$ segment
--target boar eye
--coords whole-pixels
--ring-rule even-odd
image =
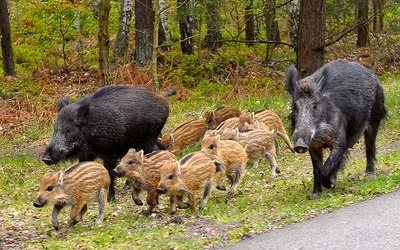
[[[173,180],[174,179],[174,175],[172,174],[168,176],[167,179],[169,180]]]
[[[53,192],[54,187],[55,186],[48,186],[45,191],[51,192],[52,190]]]
[[[129,162],[128,160],[128,165],[134,165],[136,163],[132,160],[130,160]]]
[[[214,146],[216,145],[213,144],[209,145],[208,149],[209,148],[211,150],[212,150],[216,147]]]

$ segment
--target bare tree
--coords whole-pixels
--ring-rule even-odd
[[[368,26],[367,22],[368,18],[368,0],[357,0],[357,10],[356,19],[358,24],[357,29],[357,47],[363,47],[369,44]]]
[[[193,54],[194,52],[193,35],[193,31],[194,17],[192,11],[192,6],[191,1],[193,0],[178,0],[178,5],[177,12],[179,24],[181,39],[181,49],[182,53],[187,54]]]
[[[326,14],[326,4],[325,0],[300,0],[300,15],[298,39],[297,62],[297,66],[301,78],[310,75],[324,64],[324,46]]]
[[[264,0],[264,12],[266,28],[267,40],[270,41],[278,42],[280,41],[280,37],[278,23],[276,20],[276,0]],[[275,43],[268,43],[267,45],[266,56],[266,60],[267,62],[271,60],[272,58],[272,53],[275,48],[277,44]]]
[[[9,18],[9,14],[7,0],[0,0],[0,29],[1,45],[3,62],[4,74],[7,75],[15,75],[15,71],[12,46],[11,33]]]
[[[136,32],[135,39],[135,51],[134,60],[139,66],[143,67],[149,63],[152,59],[152,55],[153,45],[152,47],[153,39],[154,14],[152,0],[135,0],[135,28]]]
[[[373,23],[373,29],[375,33],[378,33],[383,31],[384,24],[383,21],[383,15],[384,17],[383,10],[383,1],[385,0],[372,0],[373,4],[373,11],[375,15],[374,14]]]
[[[101,0],[99,8],[99,28],[98,32],[99,48],[99,64],[101,73],[102,83],[104,85],[110,84],[111,78],[110,74],[109,51],[110,44],[108,28],[109,22],[110,0]]]
[[[119,21],[119,27],[117,35],[115,44],[114,57],[122,57],[126,55],[128,51],[128,47],[129,43],[131,26],[132,12],[132,0],[121,0],[121,5]]]
[[[211,52],[213,54],[217,54],[217,49],[222,46],[220,41],[222,37],[222,35],[220,29],[221,22],[220,11],[220,4],[219,0],[207,0],[206,5],[206,17],[207,31],[205,39],[208,48]]]
[[[290,24],[291,26],[289,34],[290,36],[292,45],[295,52],[297,52],[297,43],[298,37],[297,39],[298,34],[299,20],[299,11],[298,0],[291,0],[289,4]]]
[[[245,29],[246,45],[250,47],[255,45],[256,36],[255,38],[255,25],[254,6],[254,0],[248,0],[247,4],[245,7]]]

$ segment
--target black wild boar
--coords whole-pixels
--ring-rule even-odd
[[[130,148],[143,149],[145,153],[150,153],[158,142],[158,137],[169,115],[169,107],[166,97],[176,93],[175,89],[163,96],[157,94],[142,86],[119,86],[107,86],[73,103],[66,98],[61,99],[58,104],[58,116],[54,128],[53,136],[44,153],[42,161],[49,165],[72,158],[76,158],[80,161],[91,161],[97,158],[101,158],[110,174],[111,182],[108,199],[113,200],[115,195],[114,186],[115,175],[111,174],[119,159],[123,157]]]
[[[384,106],[384,93],[377,77],[367,68],[357,63],[343,60],[335,60],[325,65],[310,76],[298,81],[298,73],[293,65],[289,68],[286,74],[286,88],[292,99],[292,110],[291,114],[294,149],[297,153],[304,153],[309,151],[313,165],[314,181],[313,193],[310,198],[318,198],[322,192],[322,187],[331,188],[335,186],[338,170],[345,164],[346,154],[351,147],[364,135],[367,163],[365,175],[371,177],[375,176],[375,167],[374,163],[376,151],[375,143],[377,134],[381,123],[386,117],[386,110]],[[325,162],[323,162],[323,148],[330,148],[330,153]]]

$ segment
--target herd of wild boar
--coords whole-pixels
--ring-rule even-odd
[[[58,115],[54,127],[54,134],[44,153],[42,160],[49,165],[73,158],[79,159],[79,163],[64,171],[46,173],[40,183],[38,196],[33,206],[42,207],[49,203],[54,204],[52,219],[53,227],[58,231],[59,225],[57,217],[60,210],[67,205],[71,206],[71,226],[81,221],[89,200],[96,199],[99,205],[97,224],[101,224],[105,212],[106,200],[111,201],[115,199],[115,177],[126,178],[125,188],[131,189],[133,202],[140,206],[144,204],[139,195],[142,190],[147,192],[146,203],[148,207],[147,213],[151,213],[159,201],[159,195],[166,194],[170,200],[170,212],[188,208],[197,212],[196,192],[203,191],[198,208],[203,209],[214,189],[227,190],[228,195],[234,195],[246,171],[246,166],[250,164],[257,168],[260,160],[268,160],[272,177],[280,172],[276,156],[281,151],[276,138],[281,137],[290,151],[298,153],[310,152],[314,176],[314,185],[311,198],[318,198],[322,192],[322,186],[329,188],[335,187],[338,170],[344,165],[348,151],[363,135],[366,149],[367,166],[364,174],[371,177],[375,175],[375,141],[381,123],[386,117],[383,90],[377,78],[371,71],[360,64],[339,59],[326,64],[312,75],[300,80],[294,65],[286,72],[286,89],[292,98],[291,125],[294,146],[290,141],[280,117],[269,109],[256,112],[244,112],[233,106],[223,106],[214,111],[206,112],[203,119],[188,121],[162,137],[162,131],[169,115],[168,97],[177,93],[175,88],[161,96],[141,86],[107,86],[73,103],[66,99],[61,99],[58,104]],[[201,142],[201,150],[178,158],[184,149]],[[323,148],[331,149],[329,155],[323,162]],[[231,187],[225,188],[220,182],[226,177]],[[102,158],[104,166],[93,161],[97,158]]]

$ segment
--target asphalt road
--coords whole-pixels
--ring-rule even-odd
[[[371,200],[360,203],[323,215],[276,230],[244,240],[234,245],[223,248],[229,250],[252,249],[261,249],[276,250],[280,249],[289,250],[306,250],[310,249],[314,250],[319,249],[327,250],[332,249],[338,249],[343,250],[347,249],[378,250],[389,249],[391,250],[400,249],[400,190],[396,192],[384,195]]]

